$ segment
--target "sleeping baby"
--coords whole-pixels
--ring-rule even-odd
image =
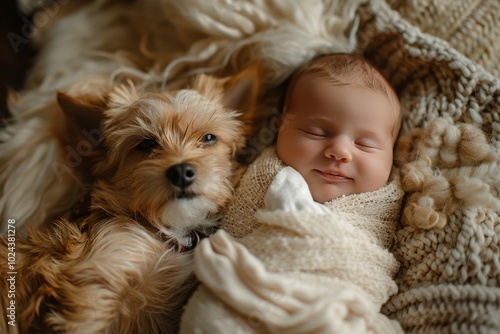
[[[187,333],[259,333],[264,332],[325,333],[402,332],[398,324],[380,313],[380,307],[398,290],[393,278],[399,266],[390,251],[403,195],[396,177],[392,177],[393,149],[400,127],[401,115],[397,95],[379,72],[364,59],[352,55],[339,54],[317,57],[293,75],[288,86],[281,118],[276,122],[279,127],[276,145],[267,149],[249,168],[242,178],[220,231],[199,245],[195,255],[195,271],[202,284],[190,300],[183,317],[181,331]]]

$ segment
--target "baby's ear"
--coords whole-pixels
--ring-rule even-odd
[[[60,107],[69,120],[73,121],[75,125],[82,129],[90,130],[95,129],[99,129],[101,121],[104,119],[104,112],[106,109],[107,105],[105,97],[101,95],[84,95],[76,97],[73,97],[62,92],[57,92],[57,100]]]

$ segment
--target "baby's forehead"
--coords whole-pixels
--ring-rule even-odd
[[[359,81],[354,82],[351,84],[339,84],[329,79],[331,78],[312,75],[305,75],[295,81],[295,88],[293,94],[289,97],[288,102],[284,107],[285,114],[289,111],[295,114],[299,113],[310,114],[314,114],[315,111],[324,110],[331,108],[344,110],[344,112],[359,114],[363,118],[370,118],[372,112],[381,117],[385,114],[390,115],[387,125],[390,126],[388,130],[395,139],[399,130],[400,118],[399,103],[391,99],[390,94],[384,90],[380,89],[375,89]]]
[[[293,92],[291,92],[291,99],[289,99],[290,104],[293,102],[295,97],[300,96],[302,98],[306,97],[310,99],[313,99],[318,96],[327,96],[331,95],[347,93],[354,91],[356,91],[356,95],[377,96],[379,101],[387,102],[392,108],[392,104],[390,100],[389,95],[384,89],[376,89],[375,87],[367,85],[363,82],[359,80],[348,82],[344,81],[342,82],[328,77],[320,76],[313,74],[307,74],[295,80]],[[359,102],[354,100],[352,102],[354,103]]]
[[[326,83],[333,88],[343,87],[347,88],[351,87],[366,88],[378,93],[388,92],[393,90],[390,85],[380,73],[374,72],[368,76],[363,72],[366,75],[360,75],[361,72],[355,71],[348,73],[344,73],[341,75],[333,75],[329,73],[319,72],[306,72],[294,79],[293,87],[288,88],[292,90],[300,84],[309,83]]]

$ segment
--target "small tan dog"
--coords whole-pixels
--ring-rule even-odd
[[[2,307],[1,332],[40,333],[175,333],[183,306],[196,284],[192,274],[192,252],[178,250],[192,248],[192,237],[215,226],[217,216],[232,196],[236,152],[244,143],[246,131],[240,115],[235,110],[239,103],[250,109],[256,94],[256,75],[247,73],[227,80],[202,75],[195,80],[193,88],[167,93],[144,93],[131,86],[114,89],[104,97],[88,97],[75,98],[62,94],[58,96],[61,107],[68,115],[91,114],[103,109],[104,119],[102,126],[104,157],[94,168],[97,181],[92,192],[92,205],[89,215],[79,222],[62,220],[43,228],[29,228],[26,236],[17,238],[14,249],[8,250],[8,237],[3,237],[0,247],[2,279],[0,284]],[[13,300],[15,304],[15,328],[7,323],[13,320],[5,316]],[[7,266],[7,252],[15,251],[15,268]],[[15,298],[6,293],[14,286]]]

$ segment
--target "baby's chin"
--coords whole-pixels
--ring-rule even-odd
[[[313,182],[316,180],[312,180],[308,185],[312,196],[314,200],[319,203],[325,203],[337,198],[344,196],[366,192],[372,191],[377,189],[380,187],[364,187],[364,189],[359,189],[359,187],[355,187],[351,182],[338,183],[334,184],[320,183],[318,184]]]
[[[352,192],[346,191],[342,191],[339,189],[320,189],[322,190],[315,189],[315,190],[310,187],[311,193],[314,200],[315,201],[319,203],[325,203],[334,199],[345,195],[346,196],[352,194]]]
[[[325,203],[332,200],[340,197],[345,196],[356,194],[366,193],[370,192],[375,191],[383,187],[386,183],[382,185],[378,185],[370,187],[367,187],[363,189],[344,189],[335,185],[320,187],[326,189],[313,189],[309,186],[312,196],[315,201],[319,203]]]

